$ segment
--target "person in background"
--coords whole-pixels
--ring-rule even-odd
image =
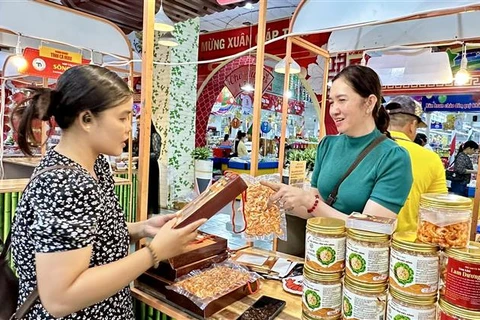
[[[148,212],[155,215],[159,213],[159,182],[160,184],[159,177],[160,173],[158,160],[161,154],[161,145],[162,143],[160,134],[157,131],[152,120],[151,124],[150,145],[149,177],[148,198]]]
[[[226,146],[230,147],[232,146],[232,142],[229,139],[229,134],[225,134],[223,141],[220,144],[220,146]]]
[[[245,143],[246,139],[246,133],[244,132],[239,131],[237,135],[237,139],[235,143],[235,156],[240,157],[242,157],[248,155],[248,152]]]
[[[417,133],[415,138],[414,141],[414,142],[427,149],[431,151],[433,151],[433,148],[428,144],[428,140],[426,135],[422,133]]]
[[[11,233],[13,262],[19,278],[19,294],[18,305],[23,304],[33,288],[38,287],[39,298],[24,319],[29,320],[38,319],[47,320],[59,318],[66,320],[103,319],[134,320],[133,303],[130,291],[130,283],[161,260],[168,259],[184,252],[188,244],[197,237],[196,230],[206,219],[200,220],[180,229],[173,229],[177,219],[175,215],[162,215],[141,222],[127,223],[114,188],[114,181],[107,162],[101,154],[116,156],[120,155],[130,134],[133,98],[127,83],[114,72],[95,65],[82,65],[70,68],[59,77],[55,90],[44,88],[31,88],[31,96],[17,105],[13,111],[12,117],[19,120],[17,128],[19,148],[27,155],[31,155],[31,144],[38,144],[32,129],[32,121],[48,121],[53,117],[62,130],[60,142],[46,153],[33,174],[38,174],[25,189],[17,207]],[[130,243],[147,237],[154,238],[144,247],[129,255]]]
[[[391,139],[384,140],[370,152],[340,186],[336,201],[331,207],[326,201],[334,187],[363,150],[374,141],[383,135],[388,135],[389,115],[381,105],[381,84],[378,75],[369,67],[356,65],[346,67],[334,77],[330,91],[330,115],[334,121],[339,134],[324,137],[318,146],[316,160],[311,182],[312,187],[310,191],[282,184],[262,183],[277,192],[269,200],[284,207],[289,213],[306,219],[314,216],[335,218],[346,220],[351,213],[358,212],[395,219],[407,199],[412,183],[411,163],[407,151],[401,147]],[[294,231],[289,227],[287,247],[290,242],[290,236],[299,235],[299,243],[304,245],[305,224]],[[295,254],[303,252],[301,248],[296,250]]]
[[[479,146],[475,141],[469,140],[460,146],[457,154],[454,161],[454,172],[457,174],[458,180],[451,182],[451,191],[458,195],[464,196],[468,196],[468,191],[467,186],[470,182],[472,173],[476,175],[477,171],[473,170],[473,164],[470,158],[470,156],[478,151]]]
[[[423,128],[427,125],[422,121],[421,116],[423,111],[420,105],[414,100],[407,96],[397,96],[390,100],[385,106],[390,118],[390,125],[389,130],[391,135],[396,141],[401,146],[409,153],[413,172],[413,184],[409,195],[405,204],[398,215],[397,232],[407,231],[408,232],[416,232],[417,228],[417,223],[421,194],[428,193],[448,193],[444,167],[440,158],[437,154],[413,142],[416,135],[417,128]]]

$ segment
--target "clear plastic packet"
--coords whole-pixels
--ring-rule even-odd
[[[173,284],[165,288],[185,296],[197,305],[200,309],[204,309],[213,301],[245,285],[256,281],[263,278],[256,273],[250,271],[244,267],[229,261],[225,261],[221,263],[215,264],[208,268],[201,270],[193,270],[188,275],[181,277]]]
[[[242,174],[241,176],[248,186],[246,193],[246,198],[242,198],[242,204],[239,211],[243,210],[244,218],[244,231],[241,236],[248,241],[261,240],[271,240],[275,237],[285,241],[287,240],[287,226],[285,210],[276,204],[269,205],[269,198],[276,192],[271,189],[260,184],[261,181],[280,183],[280,174],[265,175],[254,177]]]

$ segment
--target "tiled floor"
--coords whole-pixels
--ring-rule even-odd
[[[230,204],[217,213],[204,224],[200,229],[201,231],[219,236],[224,238],[228,240],[228,245],[230,249],[236,249],[245,245],[247,241],[243,238],[241,234],[236,234],[232,232],[231,213],[232,210]],[[271,250],[273,245],[271,241],[258,240],[254,242],[254,246],[260,248],[264,249]],[[161,214],[171,213],[172,211],[161,209]],[[241,217],[236,217],[236,219],[241,221]],[[241,225],[236,227],[238,230]],[[237,208],[239,203],[237,201]]]

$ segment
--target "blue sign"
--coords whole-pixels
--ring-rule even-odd
[[[261,130],[263,133],[267,133],[271,131],[272,128],[270,123],[267,121],[263,121],[261,124]]]
[[[437,96],[426,96],[422,97],[422,107],[425,112],[439,111],[454,112],[480,112],[480,102],[472,95],[441,95]]]
[[[433,129],[443,129],[443,124],[440,122],[432,121],[430,125],[430,128]]]

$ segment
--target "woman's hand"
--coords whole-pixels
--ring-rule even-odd
[[[171,219],[163,225],[151,242],[151,246],[161,260],[168,259],[178,255],[184,253],[188,244],[197,238],[197,229],[208,220],[206,219],[202,219],[194,222],[182,228],[174,229],[177,219]]]
[[[156,235],[167,222],[177,217],[177,214],[169,214],[163,215],[162,213],[161,215],[157,215],[145,221],[143,227],[143,236],[152,238],[156,236]]]
[[[295,211],[302,208],[302,207],[308,209],[314,204],[315,200],[314,196],[310,193],[300,188],[295,187],[279,183],[263,182],[262,180],[261,184],[270,188],[276,192],[275,194],[270,197],[271,204],[278,204],[280,208],[283,208],[288,211]]]

